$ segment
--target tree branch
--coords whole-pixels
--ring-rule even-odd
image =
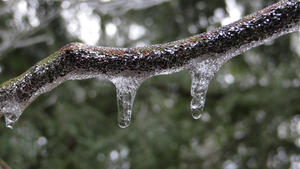
[[[91,46],[79,43],[72,43],[65,46],[55,53],[41,61],[21,75],[2,84],[0,90],[0,112],[14,120],[18,119],[22,111],[39,95],[48,91],[66,80],[83,79],[98,77],[111,79],[115,77],[149,77],[161,74],[176,72],[185,69],[189,69],[190,62],[201,61],[211,58],[221,58],[225,61],[243,52],[259,45],[268,40],[277,38],[282,35],[299,30],[300,22],[300,0],[283,0],[231,24],[216,29],[211,31],[180,40],[164,44],[133,48],[114,48],[95,46]]]
[[[4,161],[0,159],[0,168],[3,169],[11,169],[11,167],[4,162]]]

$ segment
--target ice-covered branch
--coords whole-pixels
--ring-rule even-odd
[[[260,11],[231,24],[216,29],[208,32],[197,35],[181,40],[163,44],[134,48],[114,48],[95,46],[90,46],[79,43],[72,43],[65,46],[55,53],[41,61],[19,76],[2,84],[0,90],[0,111],[5,117],[8,128],[18,119],[24,109],[37,97],[41,94],[46,92],[66,80],[83,79],[91,78],[95,77],[108,79],[114,83],[117,89],[117,95],[119,111],[119,126],[126,127],[130,124],[131,110],[136,91],[141,83],[146,79],[152,76],[171,73],[186,69],[190,70],[192,77],[192,100],[191,104],[192,114],[195,119],[200,118],[202,109],[204,105],[205,97],[209,82],[213,76],[226,61],[235,56],[245,51],[261,44],[268,40],[273,39],[285,34],[299,30],[300,20],[300,0],[283,0]]]

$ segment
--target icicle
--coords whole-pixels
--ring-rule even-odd
[[[117,98],[118,110],[118,123],[119,127],[124,128],[128,127],[130,125],[132,110],[134,99],[137,91],[142,81],[140,78],[130,77],[116,77],[118,78],[113,78],[112,81],[116,87]]]
[[[12,101],[8,99],[7,100],[1,103],[0,106],[1,106],[0,111],[0,119],[3,115],[4,116],[7,128],[13,129],[13,127],[14,123],[18,120],[22,113],[23,109],[21,109],[21,105],[15,101]]]
[[[198,119],[201,118],[205,103],[207,90],[208,90],[209,84],[211,80],[224,62],[225,62],[224,58],[215,58],[213,59],[209,58],[211,59],[207,59],[200,61],[194,60],[190,65],[190,71],[192,79],[191,94],[192,98],[191,105],[191,113],[194,119]]]
[[[201,117],[204,107],[206,96],[207,91],[210,79],[209,79],[202,74],[201,72],[197,72],[196,70],[191,70],[192,81],[191,92],[192,99],[191,104],[191,113],[194,119],[198,119],[201,118]]]
[[[14,123],[18,120],[21,114],[21,112],[16,112],[12,113],[6,113],[4,114],[5,118],[6,126],[8,128],[13,129],[13,127]]]

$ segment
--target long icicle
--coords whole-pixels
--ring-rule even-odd
[[[112,78],[112,82],[113,82],[116,88],[117,99],[118,111],[118,123],[119,127],[124,128],[128,127],[130,125],[132,112],[133,105],[136,93],[139,87],[143,80],[139,78],[135,77],[118,77],[116,78]]]
[[[191,103],[191,113],[193,118],[196,119],[202,118],[201,117],[204,109],[207,91],[209,86],[209,84],[212,79],[216,73],[224,63],[230,59],[230,56],[223,56],[225,57],[215,58],[206,58],[205,60],[199,61],[192,61],[190,65],[189,71],[190,71],[192,81],[191,90],[191,94],[192,98]]]

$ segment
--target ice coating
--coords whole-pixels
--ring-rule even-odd
[[[120,76],[122,77],[118,77],[112,78],[112,82],[113,82],[116,88],[117,97],[118,113],[118,123],[119,127],[124,128],[128,127],[130,125],[132,110],[135,96],[138,89],[143,80],[141,78],[135,77],[126,77]]]
[[[8,128],[13,129],[13,126],[16,121],[17,121],[20,116],[22,112],[20,111],[14,111],[16,112],[7,113],[3,116],[5,116],[5,121],[7,129]]]
[[[5,121],[7,129],[8,128],[13,129],[13,127],[14,123],[18,120],[22,113],[18,104],[14,104],[16,105],[11,105],[11,109],[6,109],[6,113],[4,113]]]
[[[79,43],[72,43],[65,46],[55,53],[32,67],[28,71],[17,77],[0,85],[0,114],[5,116],[8,128],[18,119],[26,107],[38,96],[50,90],[66,80],[86,79],[88,78],[99,77],[112,80],[112,77],[143,77],[143,79],[153,76],[163,74],[168,74],[185,69],[189,69],[191,71],[193,78],[192,94],[195,101],[192,101],[192,107],[196,105],[195,110],[201,110],[203,106],[205,95],[209,80],[217,70],[210,67],[213,66],[220,66],[227,60],[245,51],[261,44],[268,40],[273,39],[285,34],[299,30],[300,20],[300,0],[283,0],[279,2],[229,25],[224,26],[211,31],[180,40],[164,44],[135,48],[114,48],[95,46],[91,46]],[[115,83],[121,100],[133,100],[136,90],[130,87],[126,93],[122,89],[129,84],[128,78],[122,85]],[[128,117],[129,113],[125,113],[119,117]],[[199,81],[204,81],[206,85],[199,84]],[[206,73],[213,72],[211,75],[202,75]],[[197,117],[198,112],[194,112],[194,116]],[[125,106],[120,102],[123,110]],[[205,67],[206,71],[201,70]]]
[[[202,115],[203,110],[204,108],[207,90],[208,90],[208,86],[211,79],[211,77],[208,77],[203,74],[203,72],[196,69],[191,69],[193,70],[190,70],[192,78],[191,94],[192,98],[191,105],[191,113],[193,118],[195,119],[199,119]]]
[[[192,98],[190,107],[192,116],[195,120],[201,118],[202,113],[204,109],[206,97],[206,95],[209,85],[210,82],[221,67],[223,65],[231,58],[233,57],[232,53],[231,53],[220,56],[203,57],[201,60],[192,60],[190,64],[189,65],[189,71],[191,75],[192,81],[191,90],[191,94]]]
[[[221,64],[217,63],[215,59],[210,58],[200,61],[192,61],[191,65],[190,66],[190,73],[192,78],[191,93],[192,98],[191,103],[191,112],[192,116],[194,119],[198,119],[201,117],[204,107],[206,98],[206,94],[209,86],[209,83],[219,69],[221,65]]]

